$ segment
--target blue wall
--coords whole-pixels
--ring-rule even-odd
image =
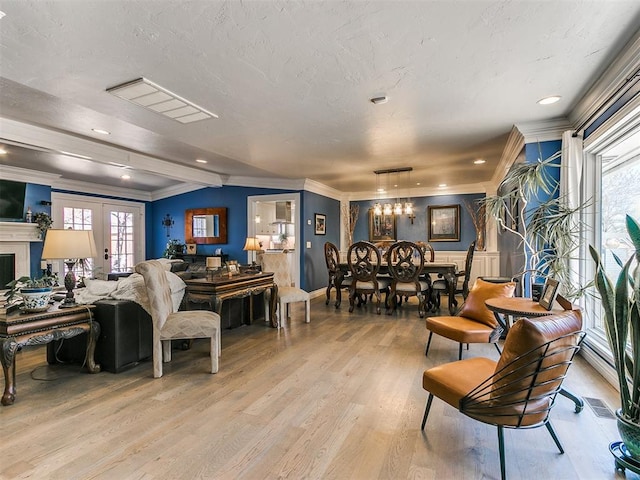
[[[435,250],[466,251],[469,245],[476,237],[475,229],[471,218],[464,205],[465,201],[472,204],[476,199],[485,198],[483,193],[448,195],[422,197],[413,197],[415,219],[412,225],[407,215],[401,215],[396,221],[397,240],[428,241],[427,206],[460,205],[460,242],[430,242]],[[352,202],[361,208],[354,233],[354,241],[369,240],[368,212],[377,200],[371,200]],[[395,199],[380,199],[381,204],[387,200],[391,203],[395,203]]]
[[[340,247],[340,201],[309,192],[302,192],[302,214],[301,257],[301,287],[308,291],[313,291],[327,286],[328,277],[324,255],[324,242],[330,242]],[[315,235],[315,213],[326,215],[326,235]],[[306,242],[311,242],[311,248],[306,248]]]
[[[228,254],[230,259],[237,260],[241,263],[246,263],[246,252],[242,250],[247,236],[247,197],[254,195],[267,195],[289,193],[293,191],[245,187],[226,186],[218,188],[210,187],[160,200],[154,201],[147,211],[147,258],[157,258],[162,256],[169,239],[176,239],[185,242],[185,213],[186,209],[200,208],[227,207],[227,244],[198,245],[197,250],[198,255],[212,255],[217,248],[221,248],[223,253]],[[174,223],[169,238],[162,223],[162,219],[168,214],[173,218]]]
[[[49,186],[28,183],[26,188],[25,197],[25,203],[24,212],[26,217],[26,210],[30,207],[33,214],[44,212],[51,215],[51,205],[41,205],[42,201],[51,202],[51,187]],[[35,278],[42,276],[42,271],[40,268],[40,263],[43,246],[43,242],[30,242],[30,276]]]

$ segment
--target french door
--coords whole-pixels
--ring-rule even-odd
[[[106,278],[107,274],[113,272],[130,272],[136,263],[144,259],[144,207],[143,203],[112,200],[76,195],[52,193],[52,211],[54,228],[66,228],[89,230],[93,231],[99,257],[91,259],[76,267],[76,275],[100,278]]]

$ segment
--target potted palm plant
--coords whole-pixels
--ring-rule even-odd
[[[626,219],[627,231],[636,251],[625,264],[615,257],[622,268],[614,285],[606,275],[598,252],[590,245],[590,253],[596,263],[595,285],[601,297],[605,320],[605,328],[618,379],[621,404],[621,408],[616,411],[619,432],[627,450],[634,459],[640,461],[640,225],[627,214]]]
[[[569,269],[569,260],[575,256],[578,249],[581,225],[576,219],[580,211],[585,208],[586,204],[582,204],[575,207],[568,207],[559,195],[559,182],[556,176],[551,174],[552,169],[561,168],[556,161],[561,155],[560,151],[543,160],[539,158],[536,162],[514,164],[504,177],[496,195],[489,195],[480,201],[480,206],[486,208],[486,213],[495,220],[501,231],[508,232],[519,238],[524,253],[524,269],[516,274],[525,277],[527,273],[532,283],[543,277],[554,277],[560,282],[563,296],[571,299],[580,297],[589,285],[575,285]]]

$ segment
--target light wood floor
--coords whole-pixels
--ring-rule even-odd
[[[370,307],[349,314],[347,305],[338,310],[317,297],[312,303],[312,323],[304,324],[302,309],[294,309],[291,324],[279,332],[260,324],[223,332],[220,373],[207,375],[208,342],[198,340],[190,351],[173,351],[173,362],[164,366],[165,377],[153,380],[151,361],[122,373],[85,374],[75,365],[47,366],[43,347],[31,347],[18,354],[17,401],[12,407],[0,407],[0,478],[63,479],[276,479],[499,479],[496,429],[465,417],[436,398],[424,433],[419,430],[427,395],[421,386],[422,372],[432,366],[457,359],[457,344],[435,336],[428,359],[423,355],[427,333],[413,302],[397,316],[373,315]],[[615,472],[608,445],[619,438],[614,420],[596,417],[589,406],[576,415],[571,401],[559,396],[551,417],[567,453],[560,456],[545,429],[506,431],[507,476],[512,479],[612,479],[625,477]],[[598,398],[614,409],[618,401],[616,392],[580,358],[571,368],[565,385],[585,396]],[[494,346],[473,344],[465,355],[497,357]],[[640,479],[627,471],[627,479]]]

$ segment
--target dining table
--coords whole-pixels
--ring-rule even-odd
[[[457,270],[457,264],[453,263],[435,262],[424,262],[421,275],[425,276],[433,274],[446,281],[448,297],[448,309],[450,314],[454,315],[457,309],[458,303],[455,297],[455,293],[457,280],[456,274]],[[336,274],[335,283],[338,292],[340,292],[341,286],[346,274],[350,272],[349,266],[347,262],[340,262],[340,272]],[[387,263],[383,262],[380,266],[379,275],[388,275],[389,271]],[[337,308],[341,302],[337,301],[336,306]]]

